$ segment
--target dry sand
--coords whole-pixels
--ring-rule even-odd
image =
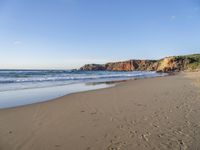
[[[167,149],[174,150],[174,149],[181,150],[187,149],[192,150],[200,149],[200,72],[196,73],[183,73],[173,76],[137,80],[133,81],[129,81],[119,84],[115,87],[111,88],[68,95],[55,100],[11,109],[0,110],[0,150],[163,150]]]

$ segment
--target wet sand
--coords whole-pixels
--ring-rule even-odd
[[[178,75],[128,81],[111,88],[72,94],[51,101],[14,108],[0,110],[0,149],[3,150],[89,150],[163,150],[167,149],[172,150],[185,150],[183,149],[193,150],[200,149],[200,72],[195,72],[191,73],[179,73]]]

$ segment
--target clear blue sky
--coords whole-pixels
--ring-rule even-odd
[[[54,68],[63,68],[63,69],[79,67],[85,63],[103,63],[109,61],[114,61],[130,59],[156,59],[166,56],[193,53],[200,53],[200,0],[0,0],[0,68]]]

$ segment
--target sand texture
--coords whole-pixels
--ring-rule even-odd
[[[0,150],[182,150],[186,149],[191,150],[196,150],[200,149],[200,72],[192,73],[181,73],[177,75],[147,79],[134,80],[119,84],[115,87],[93,91],[84,92],[65,96],[55,100],[16,108],[0,110]]]

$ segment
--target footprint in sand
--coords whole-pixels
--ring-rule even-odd
[[[9,131],[9,134],[12,134],[12,131]]]
[[[98,114],[96,113],[98,112],[92,112],[89,114],[94,115]]]
[[[56,144],[55,147],[57,148],[61,146],[61,145]]]
[[[142,134],[141,137],[144,141],[148,142],[149,141],[148,136],[152,135],[148,132],[146,134]]]
[[[130,133],[129,137],[131,138],[135,137],[135,132],[133,131],[129,131],[129,135]]]
[[[87,149],[85,150],[91,150],[91,147],[87,147]]]
[[[107,150],[120,150],[121,148],[127,144],[128,143],[120,141],[118,142],[113,142],[111,139],[111,144],[108,146]]]

